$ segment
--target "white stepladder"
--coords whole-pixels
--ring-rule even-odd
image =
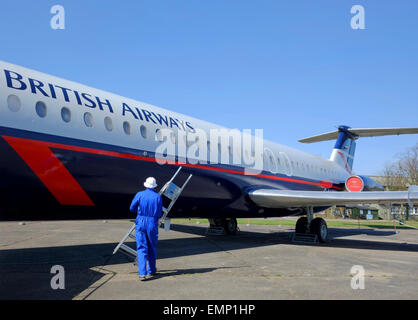
[[[163,215],[161,219],[161,223],[164,224],[164,229],[169,232],[170,224],[170,219],[167,218],[167,216],[184,189],[191,178],[192,174],[191,173],[181,187],[178,187],[173,181],[182,168],[183,167],[179,167],[175,174],[172,177],[161,189],[159,192],[159,194],[168,198],[171,201],[166,209],[163,205]],[[133,249],[124,243],[128,237],[132,239],[136,240],[136,236],[133,234],[135,231],[135,224],[133,224],[128,232],[122,239],[115,248],[112,254],[115,254],[120,248],[122,253],[135,258],[137,257],[137,251]]]

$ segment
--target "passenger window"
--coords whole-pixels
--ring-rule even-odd
[[[93,117],[91,113],[87,112],[85,113],[84,114],[84,122],[87,127],[93,127]]]
[[[170,133],[170,138],[172,143],[175,144],[177,143],[177,136],[175,132],[173,131],[171,132]]]
[[[7,102],[9,110],[13,112],[17,112],[19,111],[21,107],[21,103],[19,98],[15,95],[9,95],[7,99]]]
[[[64,122],[69,123],[71,120],[71,112],[67,107],[63,107],[61,110],[61,117]]]
[[[147,128],[143,125],[141,125],[140,128],[140,132],[142,137],[145,139],[147,138]]]
[[[111,131],[113,131],[113,123],[111,118],[107,116],[107,117],[104,118],[104,123],[106,130],[110,132]]]
[[[37,115],[42,118],[46,117],[47,113],[47,108],[45,103],[40,101],[38,101],[35,107]]]
[[[126,135],[130,135],[131,133],[131,127],[129,122],[128,121],[124,121],[123,124],[123,129]]]
[[[163,140],[162,134],[160,129],[157,129],[156,132],[155,136],[157,141],[162,142]]]

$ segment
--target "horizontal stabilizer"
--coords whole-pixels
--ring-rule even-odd
[[[317,206],[347,205],[358,204],[389,204],[393,203],[410,204],[418,204],[418,188],[415,186],[408,191],[381,191],[347,192],[325,191],[309,191],[289,190],[267,189],[257,189],[253,190],[248,193],[250,199],[260,207],[273,208],[298,207]]]
[[[411,134],[418,134],[418,128],[356,128],[358,129],[353,128],[349,128],[346,130],[356,137],[369,137],[390,135]],[[331,132],[326,133],[310,137],[299,140],[299,142],[306,143],[311,143],[323,141],[333,140],[337,139],[340,131],[336,130]]]

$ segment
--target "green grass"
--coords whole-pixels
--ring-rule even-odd
[[[345,221],[339,221],[327,220],[327,225],[331,227],[349,227],[358,228],[359,224],[360,224],[360,228],[363,227],[370,228],[393,229],[394,227],[394,222],[392,221],[368,220],[360,220],[360,223],[359,222],[355,220]],[[396,228],[411,228],[408,226],[411,226],[417,228],[418,226],[418,222],[416,221],[409,221],[404,225],[400,225],[397,221],[396,226]]]
[[[337,227],[358,228],[360,224],[360,229],[361,228],[391,229],[395,228],[393,221],[381,220],[360,220],[360,222],[357,220],[340,220],[326,219],[328,227]],[[272,225],[295,226],[296,220],[281,219],[275,218],[273,219],[249,219],[251,225]],[[208,219],[172,219],[172,223],[208,223]],[[405,226],[398,223],[396,223],[396,228],[410,228],[409,226],[413,227],[418,228],[418,221],[407,221]],[[244,225],[248,224],[248,219],[237,219],[238,224]]]

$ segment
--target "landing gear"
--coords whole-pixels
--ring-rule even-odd
[[[236,218],[217,218],[215,219],[209,219],[210,225],[208,229],[209,233],[212,234],[221,234],[225,233],[229,235],[235,235],[239,229],[238,224]]]
[[[313,218],[313,208],[308,206],[307,211],[307,217],[302,217],[297,220],[295,231],[296,234],[305,234],[316,235],[319,242],[323,243],[328,240],[328,230],[327,225],[324,219],[320,218]]]
[[[224,225],[225,231],[226,233],[230,235],[234,235],[236,234],[238,230],[238,226],[236,218],[231,218],[229,219],[225,219]]]
[[[307,217],[302,217],[297,220],[296,225],[295,232],[301,234],[306,234],[308,231],[308,221]]]
[[[328,230],[327,225],[324,219],[320,218],[316,218],[311,222],[310,229],[311,233],[317,235],[319,241],[322,243],[326,242],[328,237]]]

